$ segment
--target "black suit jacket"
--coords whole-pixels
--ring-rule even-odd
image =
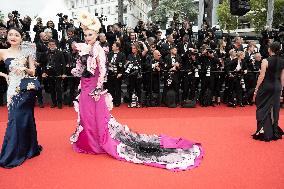
[[[61,51],[57,50],[56,49],[54,53],[53,54],[50,50],[47,54],[47,61],[43,66],[43,73],[47,73],[51,70],[52,75],[57,76],[62,75],[66,73],[66,64],[63,53]]]
[[[117,73],[116,74],[112,71],[109,72],[109,74],[113,75],[113,74],[117,75],[118,74],[123,74],[124,70],[124,66],[126,61],[126,57],[124,53],[122,52],[118,52],[116,59],[114,63],[111,63],[112,59],[114,55],[114,52],[112,51],[108,54],[107,59],[108,57],[108,63],[110,67],[110,64],[114,64],[112,65],[116,66],[117,69]]]

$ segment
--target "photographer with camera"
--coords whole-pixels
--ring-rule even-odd
[[[182,24],[175,21],[172,21],[171,23],[171,27],[167,29],[166,30],[166,36],[171,35],[173,36],[173,39],[175,43],[179,43],[178,42],[180,38],[179,29],[179,25]]]
[[[243,107],[243,91],[245,90],[244,75],[247,74],[247,66],[244,59],[245,59],[245,54],[243,51],[239,51],[238,53],[237,51],[237,58],[233,59],[227,66],[229,74],[229,87],[230,95],[228,106],[231,107],[235,108],[238,104],[241,107]]]
[[[114,104],[115,107],[119,107],[121,103],[121,89],[124,67],[126,60],[125,54],[122,52],[121,51],[121,44],[118,42],[114,42],[112,47],[112,51],[108,54],[107,58],[108,66],[108,71],[107,88],[111,95],[112,95]]]
[[[169,55],[170,53],[170,49],[175,46],[174,41],[173,35],[168,35],[166,41],[166,42],[161,45],[161,49],[160,51],[162,55],[162,57],[165,57]]]
[[[106,37],[105,33],[100,33],[98,37],[100,45],[104,50],[105,54],[107,55],[109,52],[109,44]]]
[[[261,56],[259,53],[255,53],[255,46],[254,42],[249,42],[248,47],[247,45],[247,50],[245,53],[245,60],[247,67],[248,72],[245,76],[244,78],[245,80],[245,85],[247,90],[244,96],[244,104],[251,105],[253,105],[253,97],[257,80],[258,73],[255,72],[259,72],[261,67],[261,60],[262,62]]]
[[[56,29],[55,30],[55,25],[53,21],[52,22],[51,20],[47,22],[45,29],[47,28],[51,29],[52,33],[52,39],[56,40],[57,42],[58,40],[58,33]]]
[[[192,26],[190,22],[186,21],[184,21],[182,27],[179,31],[180,35],[180,38],[182,38],[186,35],[188,35],[190,42],[193,34],[192,27]]]
[[[181,87],[182,91],[182,104],[185,104],[187,100],[195,101],[196,92],[196,88],[197,80],[199,77],[199,65],[200,65],[198,61],[198,51],[195,49],[191,48],[186,52],[183,58],[183,60],[181,64],[182,76],[182,83]]]
[[[22,26],[22,30],[24,34],[24,36],[23,36],[25,41],[31,41],[30,32],[29,34],[30,30],[31,22],[32,21],[30,17],[29,16],[25,16],[23,19],[19,19],[20,22]]]
[[[211,74],[212,69],[212,65],[210,60],[212,51],[213,50],[209,48],[208,45],[204,44],[201,48],[201,54],[198,60],[200,62],[201,68],[200,73],[201,85],[201,89],[199,97],[199,101],[201,106],[204,107],[211,106],[213,105],[212,100],[212,96],[213,91],[212,84],[212,72]]]
[[[68,76],[72,76],[71,71],[75,66],[74,59],[71,57],[76,56],[77,51],[76,53],[72,47],[73,42],[78,43],[81,41],[80,40],[75,34],[75,29],[73,28],[68,28],[66,37],[61,39],[60,44],[60,49],[62,50],[64,57],[66,65],[66,75]],[[66,94],[66,96],[64,96],[64,103],[67,105],[72,106],[75,94],[75,86],[79,86],[77,84],[77,78],[71,77],[67,77],[63,82],[63,90],[64,92],[68,91],[68,87],[69,89],[69,94]]]
[[[49,93],[50,91],[52,101],[51,108],[53,108],[57,106],[59,109],[62,109],[62,80],[67,76],[65,75],[66,69],[66,65],[63,53],[57,49],[56,42],[56,40],[52,39],[50,39],[48,43],[48,47],[49,49],[47,55],[47,61],[46,65],[43,66],[43,72],[42,77],[47,79],[49,88]]]
[[[137,25],[134,30],[135,33],[137,33],[137,40],[140,41],[145,41],[147,38],[145,26],[145,23],[141,20],[139,20]]]
[[[44,27],[42,23],[42,20],[39,16],[36,20],[37,24],[36,22],[36,26],[35,24],[33,30],[36,34],[35,35],[34,42],[37,43],[40,39],[39,34],[42,32],[44,32]]]
[[[20,13],[19,15],[18,11],[11,11],[13,12],[8,14],[8,18],[9,20],[7,22],[7,29],[14,27],[18,28],[22,28],[22,26],[20,22],[19,21]]]
[[[45,92],[49,92],[47,84],[43,82],[42,75],[43,66],[46,65],[47,61],[48,45],[48,38],[46,34],[47,33],[41,32],[39,35],[40,39],[36,44],[36,55],[37,59],[36,66],[36,75],[41,85],[44,84]],[[43,97],[42,93],[42,89],[40,89],[37,91],[38,103],[40,108],[44,108]]]
[[[156,51],[156,47],[155,43],[150,43],[148,54],[146,58],[146,62],[144,68],[143,86],[146,93],[145,94],[144,105],[147,107],[152,106],[159,106],[160,104],[160,83],[162,68],[164,64],[162,58],[161,59],[161,54],[157,49]]]
[[[127,38],[126,39],[125,43],[125,47],[124,51],[127,58],[132,52],[131,46],[139,41],[137,39],[137,34],[134,32],[129,32],[129,34]]]
[[[128,87],[129,91],[129,97],[131,100],[129,106],[130,107],[135,107],[139,108],[141,103],[141,97],[142,77],[142,67],[144,67],[144,63],[141,59],[147,55],[148,50],[146,46],[143,42],[136,42],[131,45],[132,54],[128,55],[127,60],[125,72],[127,79],[128,77],[129,83]],[[140,45],[142,44],[144,48],[142,53],[140,50]]]

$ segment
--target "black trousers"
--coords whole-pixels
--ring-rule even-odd
[[[246,92],[245,96],[245,100],[250,103],[252,102],[255,89],[257,80],[257,75],[254,73],[248,73],[245,77],[245,83],[247,91]]]
[[[201,79],[201,88],[199,101],[202,106],[209,106],[213,104],[212,100],[214,85],[215,85],[214,76],[212,75],[210,76],[202,76]]]
[[[241,104],[242,104],[242,90],[241,81],[241,77],[236,76],[234,77],[229,78],[229,90],[228,88],[230,95],[229,94],[230,98],[229,96],[229,102],[234,104],[236,103]],[[238,101],[236,102],[235,102],[235,98]]]
[[[142,78],[138,78],[137,75],[132,75],[130,76],[129,77],[129,95],[130,101],[131,103],[131,99],[134,92],[135,92],[135,93],[138,98],[138,102],[141,103],[141,92],[142,82]]]
[[[51,76],[49,74],[49,78],[48,76],[47,81],[49,86],[49,90],[51,97],[52,103],[55,105],[62,105],[62,79],[61,77]]]
[[[76,97],[76,92],[80,83],[80,78],[76,77],[70,77],[66,78],[66,79],[68,83],[69,90],[68,97],[68,105],[72,105],[72,104]]]
[[[122,80],[121,78],[117,78],[117,76],[115,75],[108,75],[107,86],[108,92],[112,95],[113,99],[113,103],[116,105],[120,105],[121,103],[121,90]]]
[[[189,74],[191,75],[186,74],[186,76],[185,74],[182,80],[182,100],[184,101],[188,99],[190,100],[194,100],[196,91],[196,77],[195,79],[194,74]]]

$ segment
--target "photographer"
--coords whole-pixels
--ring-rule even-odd
[[[66,37],[61,39],[60,45],[60,49],[62,50],[64,57],[66,65],[66,75],[68,76],[72,76],[71,71],[73,69],[74,65],[74,63],[72,59],[73,53],[72,45],[75,41],[77,43],[81,41],[79,39],[76,35],[75,37],[75,29],[73,28],[69,28],[67,31],[67,35]],[[74,96],[75,91],[74,86],[76,82],[76,81],[77,80],[72,77],[67,77],[63,82],[63,86],[64,92],[68,91],[68,87],[70,89],[68,94],[65,96],[64,97],[64,103],[67,105],[72,106],[74,100],[72,96]],[[74,81],[75,83],[71,83]]]
[[[183,59],[187,56],[186,55],[190,48],[193,48],[193,46],[190,42],[189,40],[189,36],[187,35],[185,35],[182,37],[182,41],[178,43],[177,48],[178,46],[178,52],[182,59]]]
[[[100,46],[103,48],[106,55],[109,53],[109,44],[106,38],[106,37],[105,33],[100,33],[98,37],[99,39]]]
[[[33,30],[36,34],[35,35],[34,42],[37,43],[40,39],[39,34],[42,32],[44,32],[44,27],[42,23],[42,20],[39,16],[36,20],[37,24],[36,22],[36,26],[35,24]]]
[[[140,46],[138,42],[134,43],[133,43],[131,47],[132,53],[128,56],[127,61],[125,72],[129,80],[129,87],[128,85],[129,93],[129,98],[131,98],[131,103],[130,101],[129,107],[138,107],[139,109],[141,102],[141,95],[142,75],[142,68],[143,66],[142,57],[146,56],[148,50],[144,43],[143,42],[144,49],[142,53],[140,51]]]
[[[212,75],[211,70],[212,72],[212,67],[210,59],[210,54],[211,56],[212,51],[205,43],[201,48],[201,54],[198,60],[200,62],[201,68],[200,73],[201,85],[201,89],[199,99],[200,105],[203,107],[209,106],[213,105],[212,100],[212,92],[213,94],[212,87]]]
[[[245,85],[243,77],[247,73],[247,69],[246,64],[244,60],[245,56],[244,52],[240,51],[238,52],[237,53],[237,58],[232,60],[227,66],[228,66],[229,76],[229,90],[231,94],[229,95],[230,97],[228,106],[233,107],[235,108],[237,104],[241,107],[243,107],[243,98],[242,100],[243,94],[243,90],[245,89]]]
[[[186,35],[188,35],[190,41],[190,38],[191,40],[193,34],[192,27],[191,23],[187,21],[184,21],[182,27],[179,31],[180,35],[180,38],[182,38]]]
[[[179,29],[179,25],[181,24],[173,21],[171,23],[171,27],[167,29],[166,30],[166,36],[171,35],[173,36],[173,40],[174,40],[176,44],[180,38]]]
[[[9,45],[7,41],[7,29],[3,27],[0,27],[0,49],[6,49],[10,46]]]
[[[141,20],[139,22],[138,20],[138,25],[135,27],[134,32],[138,34],[137,35],[138,41],[145,41],[147,38],[145,26],[144,22]]]
[[[168,35],[166,41],[166,42],[161,45],[161,50],[160,50],[163,58],[164,57],[165,57],[169,55],[170,54],[170,50],[174,45],[174,40],[173,35]]]
[[[122,78],[124,70],[124,66],[126,61],[126,58],[124,53],[120,51],[121,46],[119,42],[114,42],[113,46],[112,47],[112,51],[108,54],[107,59],[108,57],[108,71],[107,88],[113,98],[113,100],[115,107],[119,107],[121,103],[121,92]]]
[[[250,42],[247,47],[247,51],[245,54],[245,60],[247,67],[248,73],[244,76],[246,88],[247,89],[246,93],[244,96],[244,103],[250,105],[254,104],[252,102],[256,84],[257,83],[257,79],[258,73],[256,72],[259,72],[261,67],[261,61],[262,61],[260,53],[255,53],[254,51],[255,45],[251,42]]]
[[[163,103],[168,107],[176,107],[179,102],[179,72],[182,61],[181,60],[177,53],[177,48],[173,45],[170,49],[170,54],[165,57],[165,64],[164,68],[165,68],[164,82],[163,99]]]
[[[48,43],[48,46],[49,50],[47,54],[47,61],[46,65],[43,66],[43,72],[42,77],[47,79],[51,96],[52,101],[51,108],[53,108],[57,106],[59,109],[62,109],[62,81],[66,76],[65,74],[66,70],[66,66],[64,56],[62,52],[58,50],[57,51],[56,41],[52,39],[50,39]]]
[[[161,76],[162,68],[164,64],[162,58],[161,59],[161,54],[156,48],[155,44],[151,44],[150,49],[151,53],[149,53],[146,59],[146,62],[144,67],[145,75],[144,80],[145,78],[145,85],[144,87],[146,91],[145,98],[144,103],[145,101],[145,106],[149,107],[150,106],[158,106],[160,103],[160,80]]]
[[[182,75],[182,102],[184,102],[187,100],[191,100],[193,101],[195,99],[196,89],[197,80],[199,76],[199,72],[198,68],[199,64],[198,59],[198,51],[194,49],[190,49],[190,50],[186,52],[183,60],[181,65]]]
[[[22,26],[19,21],[20,13],[19,15],[18,11],[11,11],[13,12],[8,14],[8,18],[9,20],[7,22],[7,29],[14,27],[19,28],[23,27]]]
[[[57,42],[58,40],[58,33],[56,29],[55,30],[55,26],[53,22],[53,20],[52,22],[51,20],[47,22],[45,29],[48,28],[52,30],[52,39],[56,40]]]
[[[24,35],[25,41],[31,41],[31,38],[29,33],[30,31],[31,22],[31,18],[29,16],[25,16],[23,19],[19,19],[20,22],[22,26],[22,30],[24,33]]]
[[[126,42],[125,43],[125,48],[124,50],[126,57],[132,53],[131,48],[131,46],[135,43],[137,43],[137,40],[136,33],[132,32],[130,32]]]
[[[42,74],[43,66],[46,65],[47,61],[48,45],[48,39],[47,35],[43,32],[42,31],[39,35],[40,39],[36,44],[36,54],[37,58],[36,75],[40,83],[43,84]],[[43,102],[42,90],[41,88],[38,92],[37,97],[38,95],[38,101],[40,108],[42,108],[44,107]],[[45,90],[45,92],[49,92],[48,87],[48,85],[44,84]]]
[[[73,40],[71,44],[70,60],[67,62],[66,63],[66,75],[71,77],[66,78],[65,81],[67,78],[67,83],[69,90],[69,92],[67,101],[67,105],[70,107],[74,106],[73,105],[73,101],[75,100],[76,94],[76,90],[77,90],[80,83],[80,79],[79,77],[75,77],[71,74],[71,70],[76,67],[77,61],[79,58],[79,54],[76,48],[75,43],[76,45],[76,40]],[[73,30],[72,28],[69,28],[68,31]]]

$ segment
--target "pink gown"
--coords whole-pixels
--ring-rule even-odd
[[[82,76],[82,71],[87,70],[94,75],[88,78],[81,77],[81,91],[78,99],[79,103],[75,103],[75,109],[78,114],[77,126],[76,130],[70,139],[73,146],[74,151],[81,153],[96,154],[103,154],[107,153],[115,159],[140,164],[163,168],[174,171],[188,170],[199,166],[204,154],[201,144],[180,138],[174,138],[163,135],[151,135],[141,134],[131,131],[128,127],[117,122],[110,112],[112,105],[110,94],[105,91],[101,92],[99,100],[95,100],[90,93],[95,89],[102,88],[106,74],[106,57],[103,49],[97,43],[93,46],[88,59],[87,64],[83,65],[81,61],[77,61],[77,67],[72,70],[73,75],[78,76]]]

